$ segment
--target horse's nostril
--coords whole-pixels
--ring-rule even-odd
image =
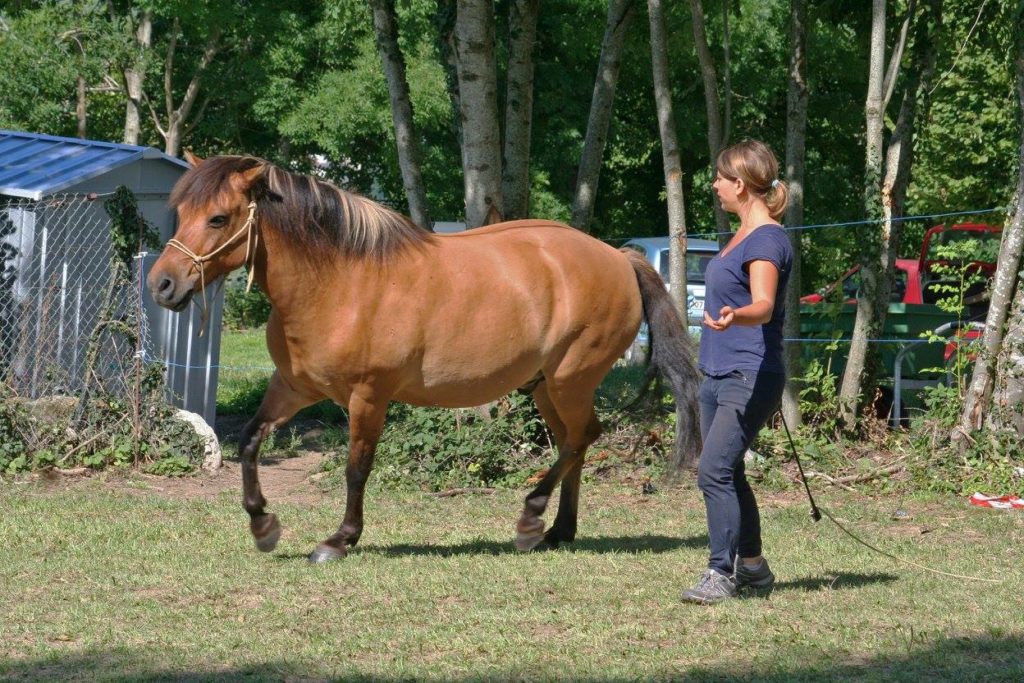
[[[166,295],[170,294],[174,288],[174,281],[170,277],[166,277],[161,278],[157,286],[157,291],[159,294]]]

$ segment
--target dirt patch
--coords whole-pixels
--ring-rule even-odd
[[[118,482],[111,480],[115,487],[129,490],[155,492],[172,498],[208,500],[216,498],[226,493],[242,498],[241,463],[237,460],[225,460],[221,469],[215,473],[202,472],[193,476],[181,477],[160,477],[142,474],[135,474]],[[309,477],[318,471],[326,456],[320,452],[310,451],[300,451],[295,457],[260,459],[259,474],[261,488],[276,500],[286,500],[293,503],[312,503],[321,500],[324,495]]]

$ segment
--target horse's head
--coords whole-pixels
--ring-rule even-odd
[[[189,303],[193,294],[203,291],[207,284],[241,266],[255,256],[256,221],[255,202],[256,188],[266,173],[266,162],[252,157],[216,157],[203,161],[187,153],[188,159],[194,166],[176,183],[169,202],[177,211],[178,229],[148,275],[148,285],[154,299],[159,305],[177,311],[183,310]]]

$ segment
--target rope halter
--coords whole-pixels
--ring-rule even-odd
[[[181,252],[192,262],[192,266],[199,271],[203,295],[202,316],[200,327],[200,336],[203,336],[209,316],[209,308],[206,295],[205,264],[223,251],[234,245],[244,234],[246,238],[246,256],[245,263],[249,271],[247,281],[246,294],[251,290],[255,272],[255,259],[258,246],[259,234],[256,228],[256,201],[252,200],[248,205],[248,216],[242,228],[234,234],[215,250],[205,255],[198,255],[183,243],[173,238],[167,242],[167,246],[175,248]]]

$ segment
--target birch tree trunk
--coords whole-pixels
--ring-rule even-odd
[[[690,0],[695,49],[700,67],[704,89],[707,121],[707,136],[712,177],[714,177],[716,159],[724,144],[721,104],[718,89],[716,70],[706,34],[704,12],[701,0]],[[731,237],[729,218],[723,209],[715,192],[710,192],[714,205],[717,238],[720,245],[724,247]]]
[[[840,417],[846,428],[851,429],[855,424],[862,383],[867,363],[868,340],[874,336],[879,328],[875,301],[880,275],[878,265],[881,253],[881,233],[868,230],[861,242],[861,290],[858,297],[855,321],[849,353],[839,393]],[[885,31],[886,13],[885,0],[872,0],[872,24],[870,44],[869,78],[865,109],[866,117],[866,148],[864,206],[866,216],[871,219],[881,219],[882,139],[884,109],[883,86],[885,62]]]
[[[952,435],[954,441],[963,444],[968,433],[981,428],[989,411],[990,401],[995,382],[993,374],[1002,346],[1009,345],[1010,349],[1002,354],[1007,360],[1001,360],[1000,372],[1009,372],[1009,367],[1017,377],[1013,383],[1019,386],[1021,329],[1024,325],[1023,296],[1024,289],[1018,286],[1024,243],[1024,124],[1022,123],[1019,156],[1019,175],[1013,205],[1013,210],[1003,234],[996,272],[993,281],[991,299],[982,340],[982,349],[975,364],[974,371],[966,396],[959,426]],[[1017,91],[1022,121],[1024,122],[1024,38],[1018,38],[1016,61]],[[1000,388],[1000,395],[992,404],[1012,405],[1006,403],[1015,391],[1011,391],[1008,384]],[[1007,324],[1011,300],[1013,300],[1013,313],[1006,340],[1004,340],[1004,328]],[[1019,14],[1017,35],[1024,35],[1024,14]],[[1013,343],[1008,339],[1013,334]]]
[[[635,0],[609,0],[606,25],[592,99],[586,135],[580,161],[570,224],[585,232],[589,232],[591,223],[605,145],[613,110],[614,96],[620,69],[622,51],[627,30],[635,12]]]
[[[903,222],[897,219],[903,216],[913,160],[916,123],[919,116],[926,119],[929,106],[928,94],[934,73],[936,38],[942,19],[942,0],[927,0],[917,18],[909,17],[914,27],[914,42],[910,66],[904,79],[906,84],[898,118],[887,148],[882,193],[882,209],[883,215],[881,240],[883,253],[879,267],[882,274],[877,291],[875,313],[881,330],[887,315],[897,253],[901,238]],[[910,2],[910,12],[914,11],[914,2]]]
[[[528,217],[529,212],[530,177],[529,172],[533,100],[533,86],[534,70],[533,55],[536,38],[539,0],[512,0],[509,7],[509,25],[507,87],[502,187],[504,218],[509,220]]]
[[[804,185],[807,109],[808,92],[806,43],[807,35],[807,0],[790,0],[790,37],[789,82],[787,101],[787,118],[785,176],[789,191],[789,201],[784,218],[785,225],[800,226],[804,221]],[[790,230],[789,235],[793,250],[793,262],[786,294],[786,316],[784,326],[784,338],[795,339],[800,337],[801,233]],[[782,400],[783,415],[788,425],[793,429],[801,423],[798,379],[801,374],[801,347],[799,342],[790,342],[786,347],[787,381]]]
[[[372,0],[373,19],[378,50],[387,81],[400,168],[409,209],[409,215],[415,223],[428,230],[432,227],[427,206],[426,196],[420,167],[416,134],[404,59],[399,46],[397,25],[394,0]]]
[[[1003,340],[999,356],[996,375],[997,381],[994,390],[990,418],[991,425],[1002,430],[1011,430],[1024,437],[1024,367],[1024,287],[1018,286],[1009,317],[1006,334]]]
[[[142,105],[145,70],[145,58],[152,46],[152,25],[153,15],[151,10],[146,10],[143,14],[135,31],[136,56],[131,67],[125,70],[123,75],[127,100],[123,141],[127,144],[138,145],[141,132],[141,109]]]
[[[502,211],[501,184],[501,153],[497,106],[497,87],[494,48],[494,10],[492,0],[458,0],[455,39],[460,102],[460,112],[463,128],[463,163],[467,226],[472,228],[485,224],[490,208],[494,207],[500,215]]]
[[[86,82],[84,77],[80,75],[77,78],[76,116],[77,120],[77,137],[84,140],[87,136],[87,109]]]
[[[670,295],[682,319],[687,320],[686,231],[681,166],[671,94],[664,13],[661,0],[648,0],[653,84],[662,150],[664,176],[666,188],[670,244]]]

